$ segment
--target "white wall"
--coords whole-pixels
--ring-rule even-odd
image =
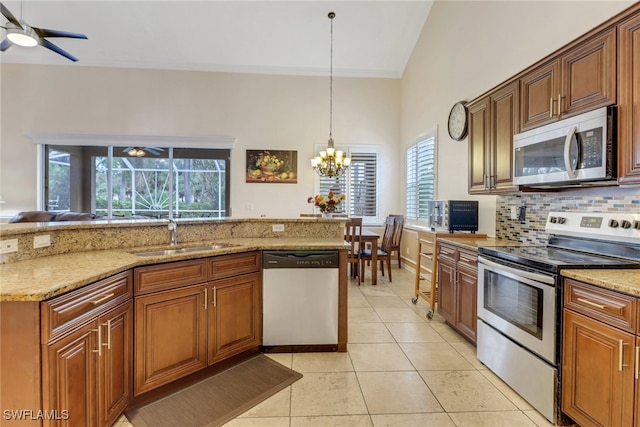
[[[461,100],[470,101],[514,75],[628,7],[635,2],[610,0],[606,1],[435,1],[403,76],[401,92],[401,141],[405,149],[425,130],[438,126],[438,170],[437,197],[441,199],[476,199],[480,201],[480,232],[495,235],[495,196],[469,196],[467,192],[468,140],[456,142],[449,138],[447,130],[448,114],[454,103]],[[619,190],[626,194],[630,190]]]
[[[0,192],[6,203],[0,206],[3,216],[11,216],[18,211],[36,209],[36,148],[26,133],[33,132],[189,136],[227,135],[237,138],[232,154],[231,205],[233,216],[291,217],[313,209],[306,201],[313,193],[315,176],[310,166],[315,144],[326,145],[329,131],[329,77],[310,77],[83,67],[76,64],[65,66],[46,66],[1,64],[1,98]],[[380,213],[383,218],[401,204],[397,189],[405,179],[398,173],[399,99],[400,80],[394,79],[334,78],[333,134],[337,147],[343,143],[380,146],[381,186],[382,206],[391,210]],[[245,149],[298,150],[298,184],[245,184]]]

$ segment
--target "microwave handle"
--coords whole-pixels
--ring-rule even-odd
[[[565,167],[570,179],[575,179],[577,176],[577,172],[571,162],[570,153],[572,143],[577,145],[577,140],[576,136],[577,128],[576,126],[572,126],[569,130],[565,140],[564,149],[564,157]]]

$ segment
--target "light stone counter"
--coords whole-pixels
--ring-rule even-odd
[[[578,280],[587,283],[607,288],[613,290],[640,297],[640,268],[635,269],[571,269],[561,270],[562,276]]]
[[[510,246],[519,245],[519,243],[517,242],[489,237],[483,237],[483,235],[479,235],[476,237],[456,237],[453,235],[450,237],[438,237],[438,241],[445,242],[451,244],[474,251],[477,251],[479,247],[492,246]]]

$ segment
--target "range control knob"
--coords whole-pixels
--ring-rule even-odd
[[[557,221],[557,218],[553,216],[552,215],[549,219],[549,222],[554,223],[558,222]]]
[[[557,219],[557,223],[560,224],[564,224],[566,222],[566,218],[562,217],[558,217]]]
[[[623,229],[627,229],[631,228],[631,222],[627,220],[622,220],[621,222],[621,226]]]
[[[639,220],[635,220],[633,223],[633,228],[637,230],[640,230],[640,222]]]
[[[610,219],[608,223],[609,227],[613,228],[617,228],[619,226],[619,222],[618,221],[614,219]]]

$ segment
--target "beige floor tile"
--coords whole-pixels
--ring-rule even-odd
[[[406,304],[400,297],[396,296],[368,296],[367,299],[372,307],[375,309],[384,308],[406,308]]]
[[[407,342],[411,342],[415,343],[420,342],[424,342],[428,343],[435,342],[445,342],[444,338],[439,334],[427,323],[415,322],[410,322],[406,323],[388,323],[386,326],[389,331],[395,340],[400,343]]]
[[[304,417],[291,417],[291,427],[369,427],[373,427],[370,415],[344,415],[342,416],[326,416]]]
[[[413,366],[397,344],[393,343],[381,343],[377,344],[350,344],[347,348],[356,371],[399,371],[414,370]]]
[[[463,337],[444,323],[439,321],[434,317],[434,319],[428,323],[448,342],[462,342],[467,341]]]
[[[249,417],[253,418],[270,417],[288,417],[290,414],[291,387],[289,386],[255,406],[244,413],[239,417]]]
[[[532,408],[531,410],[523,410],[523,412],[528,418],[532,420],[537,427],[552,427],[555,425],[549,421],[541,414]]]
[[[374,427],[455,427],[455,425],[447,413],[434,413],[422,414],[402,414],[380,415],[371,415]]]
[[[223,425],[226,427],[289,427],[289,422],[290,418],[288,417],[274,417],[252,418],[237,418]]]
[[[376,287],[369,284],[363,284],[360,288],[361,293],[367,297],[372,296],[397,296],[394,292],[385,285],[379,283]],[[380,280],[380,277],[377,278]]]
[[[292,353],[265,353],[268,357],[286,367],[290,369],[292,368]]]
[[[291,406],[291,416],[345,415],[361,414],[365,416],[368,412],[355,373],[350,372],[346,373],[308,373],[292,385]]]
[[[384,323],[350,323],[348,330],[348,343],[391,343],[395,342],[394,338],[387,328]]]
[[[362,322],[381,322],[381,319],[373,308],[367,307],[369,308],[349,308],[348,313],[348,320],[349,324],[353,323]]]
[[[494,373],[488,369],[483,365],[483,368],[477,371],[484,376],[504,395],[521,410],[532,410],[533,408],[530,404],[509,386],[504,382]]]
[[[511,411],[517,409],[489,380],[477,371],[420,371],[427,384],[438,400],[447,412],[490,411]]]
[[[376,308],[375,310],[383,322],[415,322],[422,323],[426,321],[424,319],[412,309],[407,307],[408,308]]]
[[[472,365],[453,348],[449,343],[443,342],[436,342],[434,343],[399,343],[400,346],[414,366],[418,370],[470,370],[474,369]]]
[[[371,306],[369,302],[365,296],[356,288],[349,289],[348,305],[350,309],[355,308],[370,308]]]
[[[503,411],[501,412],[472,412],[450,413],[449,415],[457,427],[535,427],[535,425],[525,414],[520,411]]]
[[[303,374],[309,372],[345,372],[354,371],[354,369],[349,354],[345,352],[338,353],[336,352],[322,352],[318,353],[298,353],[293,355],[293,365],[292,369]]]
[[[451,342],[450,345],[457,351],[476,369],[487,369],[478,359],[476,353],[476,349],[473,345],[466,341],[460,342]]]
[[[443,412],[442,408],[418,373],[414,371],[406,372],[358,372],[357,376],[370,414],[388,414],[432,412]]]

